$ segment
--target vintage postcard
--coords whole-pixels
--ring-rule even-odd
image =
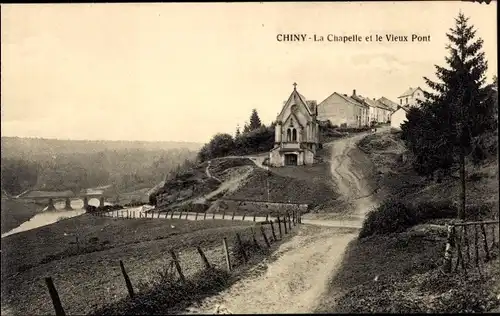
[[[464,1],[330,2],[2,4],[1,9],[1,315],[275,314],[284,313],[445,313],[500,312],[497,37],[497,1]]]

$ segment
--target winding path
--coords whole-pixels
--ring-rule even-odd
[[[329,279],[333,276],[343,257],[345,249],[349,242],[357,236],[357,229],[348,228],[344,226],[360,227],[365,214],[376,202],[362,169],[355,171],[354,167],[367,161],[356,161],[357,157],[366,158],[355,144],[367,134],[360,134],[353,137],[338,140],[327,145],[331,152],[331,172],[343,200],[351,206],[350,217],[346,220],[331,220],[307,219],[307,215],[303,216],[302,224],[296,235],[290,240],[281,245],[273,255],[276,260],[263,263],[267,268],[265,272],[255,272],[252,276],[238,282],[224,292],[209,298],[187,310],[185,314],[202,313],[273,313],[309,313],[314,311],[321,296],[325,293]],[[253,271],[262,270],[262,266],[257,266]],[[358,151],[356,155],[352,155],[353,151]]]

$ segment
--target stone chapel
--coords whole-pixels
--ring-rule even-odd
[[[317,119],[317,102],[313,100],[308,100],[296,90],[297,83],[294,83],[294,89],[278,115],[276,120],[275,133],[275,142],[274,147],[270,152],[269,162],[271,166],[278,167],[294,165],[312,165],[314,162],[314,157],[319,145],[319,125]]]

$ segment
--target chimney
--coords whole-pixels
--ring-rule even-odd
[[[353,89],[353,96],[356,96],[356,91],[357,90]]]

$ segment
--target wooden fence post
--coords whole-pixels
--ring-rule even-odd
[[[266,214],[266,220],[264,221],[268,222],[269,220],[269,214]]]
[[[248,258],[245,250],[243,246],[243,244],[239,233],[236,233],[237,241],[240,248],[242,252],[243,258],[245,263],[248,262]]]
[[[242,218],[242,221],[244,221],[246,216],[246,214],[245,212]]]
[[[210,269],[210,264],[208,260],[200,247],[198,245],[197,250],[199,253],[202,259],[202,261],[206,269]]]
[[[222,219],[225,219],[225,212],[224,210],[222,217]]]
[[[185,220],[186,219],[187,221],[189,213],[190,212],[186,212]]]
[[[286,214],[283,219],[284,229],[285,236],[287,233],[288,235],[287,227],[287,223]]]
[[[270,222],[271,228],[273,239],[276,243],[277,239],[275,233],[274,226],[274,222],[271,220]]]
[[[235,211],[233,211],[231,220],[234,221],[235,213]]]
[[[264,227],[261,225],[260,227],[262,235],[266,244],[268,248],[270,248],[270,244],[267,237],[265,233]]]
[[[171,219],[173,219],[174,214],[174,210],[171,210]]]
[[[495,225],[491,225],[492,242],[492,249],[491,247],[492,251],[495,246],[496,241],[495,234]]]
[[[57,291],[53,283],[53,281],[51,277],[45,277],[45,282],[48,288],[51,299],[55,310],[56,316],[65,316],[65,313],[63,308]]]
[[[281,223],[279,215],[277,217],[278,226],[279,230],[280,240],[282,239],[282,232]]]
[[[255,223],[256,219],[256,213],[254,213],[253,220]]]
[[[122,260],[119,261],[120,265],[121,271],[124,277],[126,285],[130,298],[133,298],[134,296],[134,291],[131,282],[127,273],[124,267]]]
[[[181,280],[181,281],[185,283],[186,280],[185,279],[184,275],[183,275],[181,267],[177,257],[174,251],[172,250],[170,250],[170,254],[173,260],[177,271]]]
[[[464,263],[464,259],[462,253],[462,234],[458,233],[457,235],[455,228],[455,240],[454,242],[456,246],[457,250],[457,260],[455,268],[455,272],[456,270],[457,272],[459,265],[461,265],[463,270],[466,272],[466,268]],[[460,232],[460,227],[459,230]]]
[[[481,224],[481,228],[484,240],[483,238],[483,240],[485,253],[486,255],[486,261],[489,261],[490,259],[489,246],[488,248],[487,237],[486,230],[484,224]]]
[[[198,212],[196,212],[195,218],[195,222],[197,220],[198,216]]]
[[[475,261],[476,265],[479,269],[479,248],[478,241],[479,237],[478,236],[478,231],[477,226],[478,225],[474,224],[475,234],[475,256],[476,254]]]
[[[464,225],[463,228],[463,239],[465,243],[465,247],[467,262],[466,261],[467,266],[469,264],[471,260],[470,253],[469,239],[468,236],[467,225]]]
[[[181,210],[179,215],[179,219],[181,219],[182,215],[182,210]]]
[[[231,270],[232,270],[228,247],[227,244],[227,240],[225,236],[223,239],[223,246],[225,254],[226,262],[228,271],[231,272]]]
[[[444,261],[443,268],[444,272],[447,273],[451,272],[452,262],[452,253],[454,229],[454,225],[447,225],[447,241],[446,245]]]
[[[207,212],[205,211],[203,219],[206,220]]]
[[[215,218],[215,210],[213,213],[212,219],[214,220]]]
[[[253,241],[256,246],[260,248],[260,246],[257,241],[256,239],[255,232],[253,228],[254,227],[251,227],[252,237]]]
[[[158,215],[157,217],[159,220],[160,216],[160,212],[158,210]]]

